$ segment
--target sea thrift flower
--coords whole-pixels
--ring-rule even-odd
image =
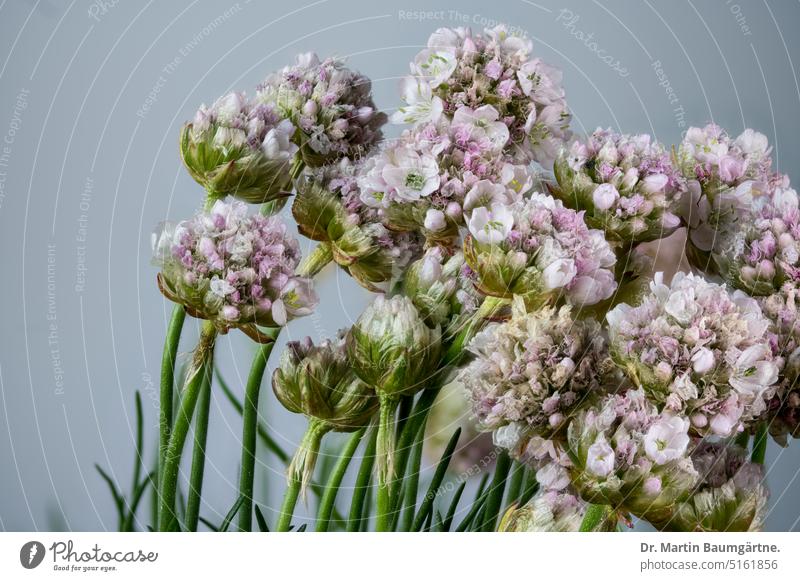
[[[604,230],[609,239],[624,243],[651,241],[668,236],[678,228],[680,221],[675,213],[685,189],[685,181],[662,145],[651,141],[650,135],[623,135],[599,128],[584,141],[574,141],[570,147],[562,149],[554,165],[555,174],[558,184],[553,191],[566,205],[585,212],[584,217],[590,227]]]
[[[678,151],[677,162],[687,180],[688,193],[683,198],[684,202],[680,211],[681,216],[689,228],[688,258],[700,268],[708,268],[707,253],[714,248],[721,233],[733,227],[743,211],[747,211],[755,198],[768,189],[770,181],[777,179],[771,173],[770,147],[765,136],[747,128],[738,138],[733,139],[719,126],[710,124],[702,128],[692,127],[688,129]]]
[[[578,497],[568,492],[552,491],[545,491],[537,494],[523,507],[512,507],[503,518],[498,528],[499,532],[575,532],[579,531],[586,509],[586,504]]]
[[[386,115],[377,111],[371,95],[371,83],[369,79],[345,67],[342,61],[331,58],[321,61],[313,52],[298,55],[296,64],[270,75],[258,89],[258,100],[273,107],[297,126],[297,131],[292,138],[299,147],[302,160],[306,165],[314,167],[330,163],[342,157],[359,158],[382,138],[381,127],[386,121]]]
[[[669,518],[674,512],[676,504],[686,498],[695,485],[697,474],[689,457],[689,421],[667,413],[660,413],[649,403],[641,390],[629,390],[624,393],[609,395],[590,408],[579,412],[568,427],[568,452],[573,465],[571,469],[572,483],[585,501],[597,504],[607,504],[620,511],[626,511],[652,522],[659,522]]]
[[[356,430],[367,425],[377,409],[378,401],[372,389],[355,376],[347,359],[343,340],[330,341],[326,340],[315,346],[308,337],[301,341],[290,341],[281,357],[278,368],[273,372],[272,385],[277,398],[285,408],[294,413],[304,414],[309,419],[309,427],[306,436],[296,452],[289,469],[290,478],[300,479],[304,491],[312,475],[323,435],[329,431],[348,432]]]
[[[800,205],[796,190],[788,188],[776,187],[769,192],[753,200],[751,208],[743,214],[737,227],[727,233],[721,233],[711,255],[720,274],[733,286],[754,295],[772,295],[786,283],[797,286],[800,282]]]
[[[441,329],[437,326],[432,328],[427,326],[408,297],[398,295],[388,299],[380,294],[362,314],[347,334],[347,352],[350,364],[359,378],[375,390],[380,400],[381,410],[378,439],[378,461],[380,478],[385,479],[393,475],[394,423],[393,418],[401,396],[413,394],[421,390],[437,371],[441,354]]]
[[[703,442],[692,452],[692,461],[701,478],[700,483],[689,499],[677,506],[675,513],[663,522],[653,522],[656,526],[664,530],[687,532],[751,532],[761,530],[766,512],[768,493],[763,481],[764,475],[763,466],[747,461],[746,450],[721,442]]]
[[[576,410],[604,392],[607,385],[614,380],[614,366],[607,349],[607,343],[600,326],[594,319],[574,320],[570,307],[547,308],[527,313],[523,300],[518,296],[514,301],[511,319],[506,322],[492,324],[475,336],[468,348],[475,358],[459,373],[459,379],[470,395],[474,413],[481,428],[489,432],[510,424],[518,424],[524,438],[536,435],[549,438],[559,433]]]
[[[279,218],[247,214],[247,206],[239,201],[217,201],[209,211],[200,213],[191,219],[177,224],[165,223],[153,237],[154,263],[161,268],[158,279],[161,290],[169,299],[183,305],[192,316],[210,320],[223,333],[232,328],[240,328],[253,338],[262,339],[256,326],[281,326],[294,318],[310,314],[318,302],[311,280],[296,276],[295,272],[300,256],[297,241],[289,236],[286,227]]]
[[[301,234],[330,246],[332,259],[364,287],[373,291],[381,290],[375,285],[388,281],[404,272],[410,262],[421,254],[423,240],[418,232],[389,230],[383,223],[383,213],[381,209],[365,205],[361,200],[356,181],[357,165],[345,158],[338,163],[307,172],[297,182],[297,192],[293,200],[292,212]]]
[[[528,199],[514,203],[508,210],[496,206],[491,208],[485,216],[474,211],[470,224],[470,235],[464,242],[464,254],[471,269],[476,272],[478,289],[488,295],[509,298],[514,295],[522,296],[529,305],[553,303],[563,298],[566,302],[578,306],[595,304],[610,297],[617,287],[612,269],[617,259],[601,231],[588,229],[581,214],[565,207],[561,202],[542,194],[534,194]]]
[[[383,210],[387,224],[395,231],[419,230],[431,241],[447,241],[457,237],[459,227],[469,220],[474,209],[499,204],[508,204],[518,200],[533,188],[534,176],[525,166],[514,163],[501,153],[508,136],[506,125],[496,120],[497,112],[489,105],[477,110],[459,110],[452,122],[446,120],[417,126],[367,160],[360,169],[358,181],[363,204]]]
[[[250,203],[264,203],[287,195],[291,190],[291,163],[298,149],[291,141],[296,128],[272,106],[255,103],[239,93],[231,93],[221,98],[210,107],[201,106],[192,121],[184,126],[181,133],[180,148],[182,159],[191,176],[213,196],[222,197],[230,195]]]
[[[470,110],[482,123],[500,121],[507,129],[496,128],[509,136],[504,145],[504,151],[519,162],[537,161],[545,165],[551,164],[563,141],[568,138],[570,118],[561,81],[560,71],[531,56],[532,44],[528,39],[511,34],[502,24],[479,35],[463,28],[452,29],[442,28],[432,34],[425,49],[418,54],[411,66],[412,77],[403,84],[403,95],[406,105],[394,120],[402,122],[425,122],[437,119],[441,108],[443,117],[453,120]],[[484,115],[487,107],[491,108],[491,116]]]
[[[671,412],[684,414],[690,418],[695,432],[729,436],[735,434],[765,410],[765,402],[775,393],[778,367],[767,344],[769,323],[762,313],[756,301],[737,291],[732,294],[723,286],[711,283],[691,274],[677,273],[670,286],[664,285],[662,273],[657,273],[649,294],[636,307],[620,304],[607,314],[613,355],[623,369],[637,385],[642,387],[652,401]]]

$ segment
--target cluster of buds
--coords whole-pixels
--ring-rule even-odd
[[[509,33],[506,27],[501,25],[474,35],[469,28],[440,28],[430,36],[426,48],[418,53],[411,65],[411,76],[403,83],[403,95],[406,105],[401,107],[394,120],[400,122],[423,123],[444,117],[452,119],[459,109],[466,107],[474,111],[490,104],[496,112],[496,119],[506,126],[507,143],[503,146],[506,153],[521,162],[536,161],[544,165],[550,164],[569,133],[570,114],[566,104],[561,72],[532,56],[532,44],[529,39]]]
[[[422,250],[422,240],[419,232],[390,230],[383,225],[381,210],[362,204],[356,182],[357,165],[345,158],[336,164],[305,173],[297,183],[297,192],[293,202],[292,211],[300,232],[307,237],[329,246],[332,259],[362,285],[372,291],[380,290],[375,285],[390,280],[404,271],[410,262],[418,257]]]
[[[585,212],[584,218],[590,227],[604,230],[610,240],[628,245],[659,239],[670,235],[680,226],[680,220],[675,213],[685,189],[685,180],[673,163],[670,155],[661,144],[652,142],[649,135],[625,135],[606,130],[598,129],[585,140],[575,140],[569,148],[563,148],[553,167],[558,184],[552,188],[553,193],[568,206]]]
[[[347,358],[343,340],[326,340],[315,346],[309,337],[301,341],[289,342],[272,377],[272,386],[277,398],[285,408],[291,412],[305,415],[309,422],[309,428],[289,467],[289,476],[300,481],[304,490],[312,475],[323,435],[329,431],[344,432],[354,431],[368,425],[378,406],[374,391],[354,374]]]
[[[476,275],[478,289],[486,295],[508,298],[519,296],[524,298],[529,307],[555,303],[562,299],[575,306],[592,305],[609,298],[617,287],[613,270],[617,258],[601,231],[588,228],[581,213],[565,207],[561,202],[543,194],[534,194],[529,198],[509,206],[498,204],[474,209],[469,222],[470,235],[464,241],[464,252],[467,262]]]
[[[377,447],[379,474],[384,480],[393,473],[394,425],[394,415],[401,397],[415,394],[425,388],[429,382],[435,381],[442,355],[441,331],[439,326],[430,327],[425,322],[410,299],[400,294],[387,299],[382,295],[378,295],[362,314],[347,334],[346,344],[349,363],[358,377],[369,386],[373,387],[380,401],[380,418]]]
[[[721,442],[710,442],[704,441],[696,447],[691,456],[694,466],[701,479],[699,484],[688,499],[677,506],[675,512],[666,521],[653,523],[663,530],[686,532],[749,532],[761,530],[766,511],[768,492],[764,484],[764,466],[747,461],[746,450]]]
[[[783,179],[771,174],[771,147],[763,134],[747,129],[734,140],[718,125],[710,124],[702,128],[692,127],[688,129],[677,153],[677,163],[687,181],[687,194],[683,196],[680,213],[688,228],[687,256],[694,265],[702,269],[710,269],[708,253],[719,243],[720,235],[734,228],[742,214],[748,211],[754,199],[769,189],[771,181]]]
[[[579,530],[584,517],[587,505],[577,496],[568,492],[551,490],[538,493],[525,505],[519,508],[515,506],[510,509],[502,519],[498,528],[499,532],[575,532]]]
[[[670,413],[682,414],[691,419],[692,429],[699,434],[712,434],[725,437],[734,435],[764,412],[767,402],[775,392],[779,368],[768,344],[768,322],[756,301],[738,290],[731,294],[726,287],[712,283],[692,274],[677,273],[669,286],[662,283],[662,273],[657,273],[648,293],[637,307],[619,304],[607,315],[613,357],[636,385],[644,389],[650,399]]]
[[[189,220],[175,224],[165,223],[153,237],[154,263],[161,268],[158,278],[160,288],[167,298],[184,306],[191,315],[211,321],[221,334],[232,328],[239,328],[257,341],[265,340],[256,326],[283,326],[291,319],[310,314],[318,302],[311,280],[295,275],[300,256],[297,241],[288,234],[286,227],[279,218],[247,214],[247,207],[243,202],[217,200],[209,211],[199,213]]]
[[[616,368],[609,356],[607,343],[599,323],[593,319],[573,320],[571,309],[567,306],[557,309],[547,307],[528,313],[521,298],[517,297],[513,302],[511,318],[505,322],[491,325],[476,335],[468,347],[474,358],[459,374],[459,378],[468,392],[476,419],[483,430],[490,431],[515,423],[526,438],[534,435],[549,438],[558,436],[575,412],[595,399],[613,379]]]
[[[513,163],[502,152],[510,136],[496,109],[489,104],[474,110],[465,106],[458,109],[451,120],[443,119],[436,123],[431,122],[406,131],[400,137],[364,163],[359,176],[362,203],[382,210],[392,229],[422,231],[427,239],[438,242],[447,241],[457,237],[458,229],[470,215],[473,208],[488,203],[511,203],[533,188],[534,176],[526,166]]]
[[[270,75],[258,88],[257,101],[272,106],[298,128],[292,139],[300,148],[300,155],[304,165],[315,167],[330,163],[342,157],[359,158],[382,138],[381,126],[386,123],[386,115],[377,111],[371,95],[371,83],[368,78],[345,67],[342,61],[332,58],[321,61],[314,52],[298,55],[296,64]]]
[[[716,269],[731,285],[752,295],[765,296],[775,293],[786,283],[800,284],[800,201],[794,189],[777,186],[766,193],[752,201],[752,208],[742,214],[739,227],[726,234],[721,234],[711,253]]]
[[[183,127],[180,140],[180,151],[183,162],[190,175],[212,196],[220,198],[230,195],[249,203],[263,203],[288,196],[291,189],[291,166],[298,148],[291,140],[295,130],[293,124],[280,115],[274,107],[249,100],[242,93],[230,93],[217,100],[211,107],[201,106],[192,121]]]
[[[674,513],[676,506],[687,498],[697,482],[698,476],[689,456],[689,422],[683,417],[660,412],[647,400],[642,390],[629,390],[625,393],[607,396],[594,406],[579,413],[568,426],[568,452],[573,464],[571,472],[572,484],[586,502],[609,505],[616,510],[629,513],[652,522],[665,522]]]

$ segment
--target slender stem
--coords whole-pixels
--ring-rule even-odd
[[[173,397],[175,390],[175,367],[181,334],[186,314],[182,306],[176,305],[173,310],[167,330],[162,359],[160,382],[159,445],[159,454],[158,475],[156,485],[160,486],[161,476],[165,462],[165,457],[169,443],[173,416]]]
[[[212,323],[204,321],[202,327],[200,338],[197,346],[183,392],[178,412],[165,456],[162,480],[159,484],[161,492],[159,518],[159,531],[173,531],[177,523],[177,517],[175,511],[175,499],[177,494],[179,467],[184,446],[198,397],[207,374],[211,373],[210,362],[212,358],[217,332]]]
[[[362,428],[353,434],[343,450],[331,474],[320,503],[318,514],[316,532],[326,532],[329,527],[331,517],[339,488],[346,471],[357,448],[367,428]]]
[[[410,458],[410,473],[407,480],[404,478],[405,488],[403,502],[403,507],[397,507],[398,514],[402,508],[403,512],[400,521],[400,530],[405,531],[410,531],[412,526],[416,509],[417,496],[419,485],[419,481],[425,426],[424,424],[419,427]]]
[[[756,464],[764,464],[768,439],[768,427],[766,422],[761,422],[757,428],[757,432],[754,439],[751,461]]]
[[[258,405],[260,389],[267,363],[274,346],[273,342],[260,345],[252,362],[245,393],[242,414],[243,429],[242,436],[241,469],[239,485],[239,494],[243,499],[243,503],[240,509],[238,526],[240,531],[252,531],[252,509],[256,451],[257,447]],[[280,328],[269,331],[270,336],[275,340],[280,332]]]
[[[360,530],[362,513],[362,510],[365,503],[365,498],[369,490],[369,484],[373,467],[375,460],[375,456],[377,436],[377,430],[373,429],[365,450],[356,480],[351,501],[347,529],[348,532],[356,532]]]
[[[376,530],[381,532],[390,530],[392,518],[391,514],[393,506],[390,490],[390,486],[394,475],[394,432],[395,428],[394,417],[399,401],[381,394],[377,442],[378,477],[377,488],[377,511]]]
[[[305,485],[310,479],[320,448],[322,437],[330,430],[329,426],[318,420],[310,419],[305,433],[299,445],[288,471],[288,481],[276,528],[280,532],[285,532],[289,530],[295,507],[299,496]]]
[[[194,442],[185,523],[185,528],[189,531],[197,531],[205,466],[205,457],[211,396],[211,368],[212,362],[206,363],[206,369],[203,375],[203,380],[198,398],[194,432]]]
[[[315,276],[325,268],[333,259],[332,247],[330,243],[326,242],[320,242],[311,253],[306,256],[301,262],[297,269],[298,276],[306,277],[310,278]]]
[[[610,507],[606,505],[590,504],[587,508],[579,530],[581,532],[595,532],[601,529],[602,523],[608,518],[608,514]]]

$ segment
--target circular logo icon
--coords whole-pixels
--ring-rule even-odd
[[[20,561],[22,566],[27,569],[33,569],[40,565],[45,556],[45,547],[41,542],[35,541],[29,541],[23,545],[20,551]]]

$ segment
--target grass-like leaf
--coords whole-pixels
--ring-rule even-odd
[[[432,509],[434,501],[438,495],[440,485],[445,475],[461,433],[460,426],[451,437],[437,466],[433,477],[427,492],[420,506],[419,511],[415,517],[412,530],[417,531],[421,530],[427,520],[432,513]]]
[[[403,496],[402,517],[400,520],[400,530],[405,531],[411,530],[416,510],[418,487],[421,468],[421,463],[424,440],[425,427],[427,422],[423,421],[417,432],[410,458],[409,465],[408,474],[403,482]],[[401,513],[398,507],[396,514]],[[397,497],[402,497],[399,493]]]
[[[442,531],[449,531],[451,527],[458,504],[465,489],[467,482],[465,479],[456,491],[452,499],[445,518],[442,524]]]
[[[493,531],[502,503],[507,479],[511,464],[511,460],[506,452],[502,452],[498,454],[495,466],[494,476],[484,508],[483,520],[479,530],[485,531]]]
[[[328,530],[331,517],[340,485],[353,456],[360,443],[367,428],[362,428],[353,434],[342,451],[336,464],[332,470],[326,487],[320,502],[316,528],[317,532],[324,532]]]
[[[227,532],[231,522],[241,507],[244,502],[244,497],[239,496],[234,504],[231,508],[222,522],[219,528],[219,532]]]
[[[254,505],[254,509],[257,522],[260,532],[269,532],[269,528],[267,524],[266,520],[261,510],[258,505]]]
[[[347,531],[351,532],[355,532],[360,530],[362,522],[362,516],[366,500],[370,490],[369,484],[372,476],[372,470],[375,460],[377,429],[372,428],[361,462],[352,494],[349,515],[347,526]]]

